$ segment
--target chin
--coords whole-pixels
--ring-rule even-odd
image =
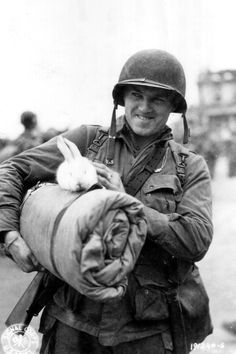
[[[135,134],[141,136],[146,136],[150,134],[144,131],[142,130],[144,129],[132,129]]]
[[[136,135],[143,136],[143,137],[148,136],[155,135],[156,133],[156,132],[152,130],[148,130],[141,128],[136,128],[132,129]]]

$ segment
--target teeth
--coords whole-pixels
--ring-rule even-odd
[[[148,120],[152,118],[142,116],[140,115],[136,115],[136,117],[142,120]]]

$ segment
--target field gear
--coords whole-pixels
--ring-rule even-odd
[[[190,349],[191,343],[197,343],[204,340],[206,333],[212,333],[212,325],[209,313],[209,299],[197,268],[194,264],[187,262],[182,262],[173,257],[168,256],[165,260],[166,272],[170,283],[162,287],[161,292],[158,293],[158,286],[154,285],[148,289],[149,293],[153,292],[153,299],[158,306],[159,319],[165,318],[169,312],[171,330],[176,354],[188,354]],[[127,194],[135,195],[152,173],[157,172],[161,172],[161,169],[156,169],[168,148],[170,148],[175,162],[176,170],[176,174],[183,189],[186,179],[186,161],[189,155],[189,151],[180,145],[176,144],[173,140],[170,140],[158,148],[149,160],[145,161],[145,165],[140,168],[141,172],[132,176],[125,187]],[[140,320],[146,320],[155,319],[155,314],[157,310],[155,304],[150,307],[146,307],[142,305],[146,296],[142,294],[142,290],[133,279],[132,273],[129,280],[139,294],[137,300],[137,306],[140,310],[136,314],[136,318]],[[95,137],[88,149],[88,153],[91,159],[97,154],[99,149],[108,137],[105,131],[99,131],[98,128],[95,132]],[[158,299],[161,293],[166,295],[166,300],[164,300],[163,295]]]
[[[24,326],[28,326],[32,320],[33,316],[37,316],[40,312],[51,299],[57,290],[62,284],[62,281],[45,270],[44,272],[38,272],[29,285],[17,303],[5,322],[6,326],[8,327],[17,323],[20,323]]]
[[[107,354],[132,354],[136,353],[149,354],[173,354],[173,346],[170,332],[167,330],[161,333],[156,334],[150,337],[143,338],[129,342],[121,343],[115,346],[109,347],[101,345],[97,337],[90,335],[85,332],[79,331],[57,320],[54,319],[52,326],[43,336],[40,354],[63,353],[75,353],[82,354],[86,353]]]
[[[41,323],[41,332],[46,333],[50,326],[50,317],[78,330],[97,337],[100,344],[107,346],[114,346],[146,337],[148,343],[148,337],[165,331],[169,326],[168,305],[163,294],[163,286],[169,286],[168,274],[172,275],[173,281],[178,280],[182,268],[181,263],[190,264],[203,258],[209,246],[212,236],[210,179],[206,164],[201,156],[196,155],[188,151],[185,173],[186,181],[182,187],[179,179],[176,175],[176,164],[173,158],[172,149],[169,147],[165,164],[162,160],[154,170],[158,170],[162,166],[161,172],[152,172],[135,196],[145,204],[145,214],[148,221],[148,236],[139,258],[133,274],[138,283],[136,288],[130,285],[126,294],[119,302],[101,304],[90,300],[65,284],[58,291],[53,298],[53,302],[47,305],[43,316],[45,321]],[[16,168],[13,172],[8,163],[2,165],[0,174],[8,172],[7,179],[1,183],[1,206],[9,205],[8,209],[3,208],[3,212],[0,221],[1,230],[8,230],[13,227],[18,228],[16,202],[22,187],[35,185],[38,180],[49,180],[55,178],[55,172],[62,159],[59,153],[54,140],[23,154],[12,160]],[[115,143],[114,170],[121,174],[124,185],[129,180],[130,176],[138,173],[144,164],[152,155],[155,149],[155,144],[161,144],[165,141],[171,143],[171,130],[166,128],[162,135],[151,141],[139,152],[136,148],[122,116],[117,122],[117,135]],[[201,300],[199,292],[191,291],[190,285],[192,316],[188,317],[192,330],[191,337],[193,341],[197,336],[197,342],[210,333],[208,307],[199,317],[197,300]],[[65,136],[76,144],[84,156],[94,138],[95,130],[90,126],[82,126],[71,131],[65,132]],[[166,270],[166,258],[173,256],[181,261],[176,275]],[[95,160],[105,164],[108,139],[97,149]],[[173,147],[177,154],[186,150],[181,146],[173,141]],[[203,322],[199,333],[195,333],[198,319]],[[185,292],[188,284],[184,281],[180,290]],[[199,274],[196,278],[197,286],[199,283]],[[9,196],[9,187],[14,191]],[[16,177],[18,182],[16,187],[15,181]]]
[[[158,166],[160,161],[165,158],[168,150],[167,149],[166,143],[164,143],[146,164],[142,171],[142,177],[139,176],[139,182],[137,185],[137,180],[133,179],[129,180],[129,184],[127,184],[126,189],[127,192],[132,195],[135,195],[150,175],[151,173],[156,172],[161,172],[161,169],[156,170],[156,166]],[[186,159],[188,156],[188,150],[183,147],[179,148],[174,144],[172,140],[168,140],[168,145],[172,152],[176,167],[176,174],[180,181],[182,187],[185,182],[185,169]],[[87,152],[87,157],[93,160],[101,147],[109,137],[108,133],[108,129],[97,126],[93,126],[94,134],[94,138],[89,145]],[[107,156],[106,159],[107,162]]]

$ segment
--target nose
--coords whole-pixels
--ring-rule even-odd
[[[139,108],[140,112],[144,113],[148,113],[152,112],[153,108],[152,107],[151,101],[146,98],[143,98],[141,102],[139,104]]]

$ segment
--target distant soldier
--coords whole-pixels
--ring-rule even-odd
[[[34,147],[42,143],[43,139],[38,127],[37,117],[36,114],[30,111],[26,111],[21,114],[20,119],[21,124],[24,126],[24,130],[22,134],[19,135],[16,139],[7,141],[7,142],[0,152],[0,163],[15,155],[16,155],[26,150]]]
[[[21,123],[24,127],[24,131],[14,142],[14,143],[17,147],[17,153],[19,153],[23,151],[34,147],[42,143],[42,137],[39,130],[38,125],[37,117],[36,114],[30,111],[26,111],[21,114],[21,115],[20,119]]]

